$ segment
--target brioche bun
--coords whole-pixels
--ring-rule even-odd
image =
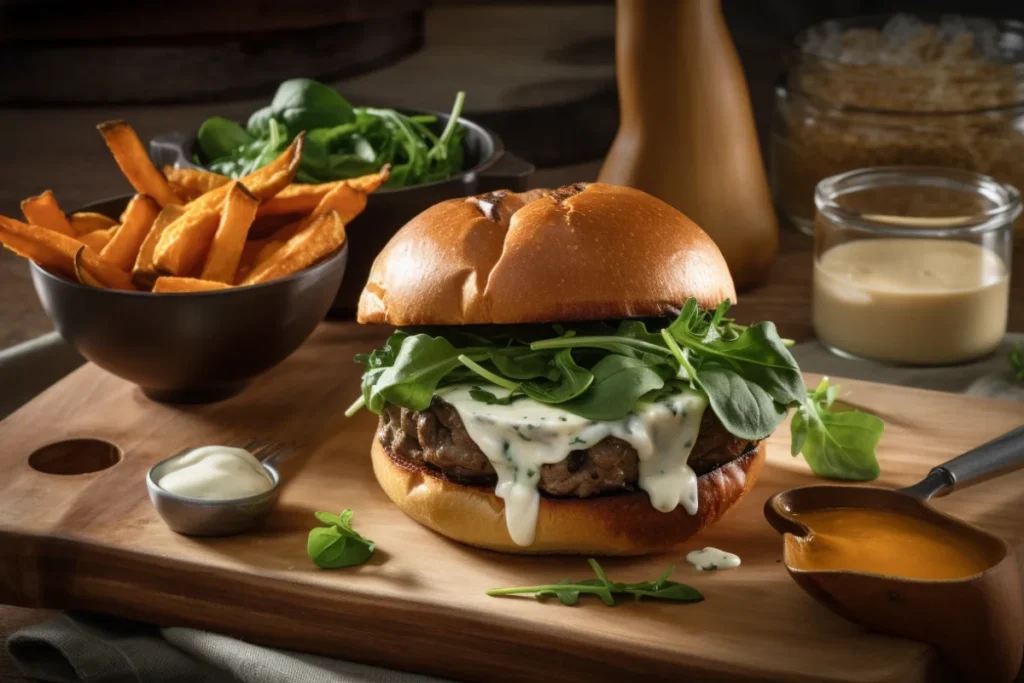
[[[461,485],[447,480],[424,466],[393,456],[376,437],[371,448],[374,473],[383,490],[398,507],[419,523],[449,538],[469,545],[508,553],[543,554],[639,555],[677,550],[698,532],[717,521],[753,487],[765,459],[765,443],[761,442],[741,456],[698,478],[699,505],[697,514],[691,516],[681,506],[666,514],[653,508],[646,492],[639,492],[581,498],[541,498],[535,540],[531,546],[517,546],[507,531],[503,500],[494,495],[493,488]]]
[[[534,323],[675,315],[687,298],[695,297],[702,309],[713,309],[726,298],[736,301],[734,285],[723,256],[712,240],[691,220],[666,203],[639,190],[599,183],[579,183],[552,191],[540,190],[517,194],[502,191],[441,202],[417,215],[393,237],[375,260],[358,306],[358,322],[399,326]]]

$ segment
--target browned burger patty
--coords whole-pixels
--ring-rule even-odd
[[[390,454],[425,466],[461,484],[492,486],[496,484],[496,475],[491,463],[469,436],[457,411],[445,401],[435,396],[429,408],[419,412],[387,404],[381,414],[378,431],[380,441]],[[541,466],[539,489],[548,495],[586,497],[602,493],[635,490],[638,477],[638,454],[632,446],[616,437],[607,437],[587,450],[573,450],[565,461]],[[687,463],[700,476],[739,457],[756,444],[728,433],[709,408],[704,412],[697,439]]]

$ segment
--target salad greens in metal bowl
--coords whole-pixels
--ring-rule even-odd
[[[301,131],[306,131],[304,155],[295,177],[296,182],[319,183],[356,177],[375,172],[385,164],[391,165],[391,176],[385,187],[404,187],[447,179],[463,171],[466,162],[462,144],[467,131],[459,121],[465,98],[465,92],[457,93],[450,117],[442,130],[431,129],[439,118],[429,114],[406,114],[393,109],[369,107],[354,107],[332,88],[312,79],[300,78],[286,81],[280,85],[271,103],[253,113],[244,127],[240,123],[221,117],[208,118],[198,130],[193,161],[219,174],[239,178],[265,165],[277,157]]]

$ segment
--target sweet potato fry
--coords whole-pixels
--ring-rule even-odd
[[[249,230],[259,205],[259,200],[255,197],[240,182],[233,182],[224,203],[218,227],[209,250],[200,279],[233,284]]]
[[[80,264],[95,279],[106,288],[133,290],[128,274],[100,258],[97,253],[74,238],[49,229],[0,216],[0,240],[13,251],[34,261],[47,269],[55,270],[71,277],[75,277],[75,255],[81,250]]]
[[[180,169],[166,164],[162,170],[172,189],[182,200],[191,201],[216,188],[229,183],[231,179],[222,175],[199,169]]]
[[[315,218],[332,210],[336,211],[344,224],[348,224],[365,209],[367,202],[367,194],[344,184],[333,189],[323,197],[310,216],[306,220],[307,224]]]
[[[98,253],[100,253],[108,244],[116,231],[116,225],[111,228],[95,230],[86,234],[82,234],[77,237],[78,240]]]
[[[260,217],[258,214],[249,232],[249,238],[250,240],[267,238],[283,227],[299,221],[309,213],[305,214],[291,214],[271,215]]]
[[[121,217],[121,225],[100,254],[103,259],[127,272],[131,270],[136,261],[141,246],[161,209],[154,199],[144,194],[136,194],[129,203]]]
[[[153,254],[163,232],[168,226],[184,214],[185,208],[180,205],[168,205],[162,209],[154,221],[139,250],[132,272],[132,281],[139,288],[150,288],[158,276],[153,261]]]
[[[229,186],[225,185],[206,193],[188,205],[184,214],[164,231],[153,255],[154,265],[161,274],[183,276],[188,274],[202,262],[216,233],[222,203],[227,194]],[[269,199],[286,187],[292,180],[301,158],[304,135],[300,133],[291,144],[277,159],[266,166],[240,179],[253,196],[260,200]]]
[[[183,215],[164,230],[153,253],[153,262],[156,272],[162,275],[169,275],[185,276],[193,271],[203,260],[208,251],[216,232],[221,212],[219,204],[214,206],[187,209]]]
[[[83,264],[83,256],[87,247],[83,245],[75,254],[73,262],[73,267],[75,276],[79,283],[85,285],[99,288],[103,287],[102,283],[91,275]]]
[[[385,166],[378,173],[345,180],[313,185],[294,184],[285,188],[272,198],[262,204],[258,213],[259,217],[285,214],[308,213],[313,211],[327,194],[341,186],[346,186],[365,195],[371,194],[389,178],[390,168]],[[351,219],[343,219],[346,223]]]
[[[345,231],[344,224],[337,211],[331,209],[311,222],[248,275],[241,284],[248,285],[264,282],[285,276],[310,266],[337,250],[345,242]]]
[[[47,190],[38,196],[27,198],[21,202],[21,210],[27,222],[36,225],[71,236],[76,236],[68,220],[58,204],[51,190]]]
[[[155,293],[181,293],[214,291],[218,290],[229,289],[229,285],[219,282],[202,279],[184,277],[162,276],[157,279],[152,290]]]
[[[123,120],[102,122],[97,127],[124,175],[137,193],[150,195],[162,206],[181,203],[162,174],[155,167],[134,129]]]
[[[69,222],[74,233],[80,237],[87,234],[102,230],[106,230],[118,224],[117,221],[105,215],[93,212],[77,212],[68,217]]]
[[[0,215],[0,241],[6,248],[19,256],[31,260],[45,269],[57,273],[72,276],[73,272],[67,270],[68,263],[65,255],[48,243],[31,240],[20,233],[13,232],[7,229],[9,219]],[[19,222],[15,222],[22,226],[26,225]]]

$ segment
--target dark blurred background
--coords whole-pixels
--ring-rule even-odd
[[[498,132],[510,150],[538,165],[535,186],[593,178],[616,130],[617,118],[614,59],[614,1],[567,2],[412,0],[176,0],[170,3],[117,0],[0,0],[0,213],[18,215],[20,199],[50,187],[66,209],[129,190],[93,126],[110,118],[126,118],[144,139],[168,130],[193,130],[211,114],[242,119],[269,100],[281,79],[305,75],[331,83],[352,103],[447,110],[457,90],[467,90],[466,114]],[[1024,19],[1024,2],[921,0],[777,0],[773,1],[723,0],[725,13],[746,73],[764,154],[773,105],[773,88],[799,30],[825,19],[895,11],[933,14],[950,13]],[[50,329],[28,284],[25,264],[9,255],[0,255],[0,348]]]

